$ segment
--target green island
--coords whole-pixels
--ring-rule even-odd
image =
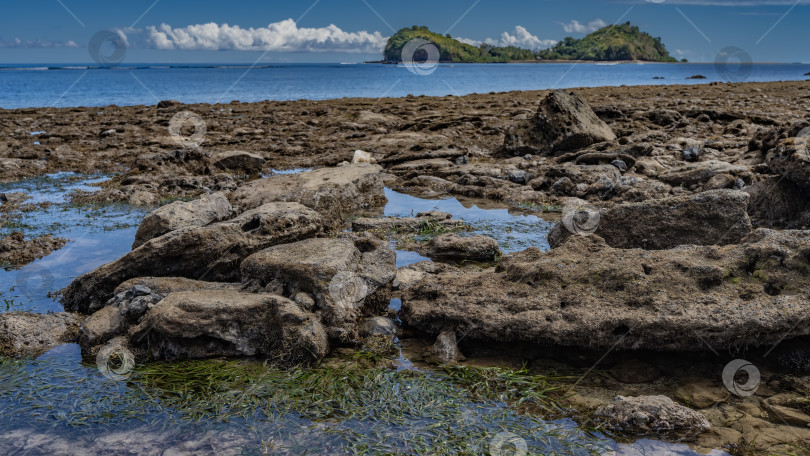
[[[660,37],[654,37],[627,22],[623,24],[606,26],[580,39],[567,37],[549,49],[539,50],[523,49],[515,46],[499,47],[483,43],[478,46],[462,42],[447,35],[440,35],[423,26],[416,26],[401,29],[388,39],[384,52],[384,62],[401,63],[403,49],[410,40],[419,39],[429,41],[437,47],[440,53],[439,61],[443,63],[495,63],[563,61],[629,61],[678,62],[668,52]],[[427,59],[427,51],[419,50],[414,56],[415,61],[423,61]]]

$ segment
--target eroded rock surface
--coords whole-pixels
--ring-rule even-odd
[[[326,168],[295,174],[276,175],[246,184],[234,192],[231,196],[232,203],[247,209],[252,209],[271,202],[297,202],[314,210],[321,214],[328,225],[334,228],[339,228],[347,216],[358,211],[383,205],[386,201],[384,190],[384,183],[387,178],[381,166],[369,164],[359,164],[332,168]]]
[[[574,209],[574,213],[564,214],[562,223],[557,224],[549,234],[549,244],[555,248],[575,233],[586,234],[593,233],[603,238],[610,246],[618,248],[641,248],[649,250],[669,249],[681,245],[724,245],[738,243],[751,232],[752,226],[747,211],[750,196],[746,193],[732,190],[714,190],[698,194],[619,205],[600,211],[590,208]]]
[[[77,315],[68,313],[38,314],[17,311],[0,314],[0,355],[14,357],[35,357],[61,344],[75,342],[78,336],[81,317]]]
[[[302,292],[313,297],[315,310],[326,326],[330,339],[345,343],[357,340],[357,320],[365,314],[375,315],[387,309],[390,298],[390,285],[396,276],[395,253],[384,242],[366,237],[346,237],[335,239],[311,239],[289,244],[274,246],[254,254],[243,261],[241,267],[242,279],[249,287],[286,296],[293,297]]]
[[[515,155],[527,153],[549,153],[583,148],[592,144],[616,139],[614,132],[601,120],[595,114],[585,99],[577,93],[564,91],[556,91],[549,94],[542,102],[537,112],[533,118],[509,129],[506,134],[504,148]]]
[[[304,362],[319,359],[328,354],[328,344],[324,328],[313,314],[303,311],[292,301],[277,295],[262,293],[248,293],[229,291],[206,291],[202,292],[181,292],[171,293],[146,314],[142,322],[130,331],[129,341],[133,348],[144,351],[146,356],[156,359],[187,358],[205,358],[215,356],[251,356],[282,357],[289,362]]]
[[[465,236],[461,236],[451,233],[446,233],[435,237],[429,241],[425,249],[426,254],[430,259],[445,261],[463,261],[467,260],[485,262],[494,262],[501,254],[498,243],[495,239],[483,235]]]
[[[711,427],[707,419],[698,412],[677,404],[666,396],[625,397],[617,396],[612,403],[599,409],[596,413],[598,419],[610,428],[635,435],[643,435],[660,437],[665,436],[685,440],[692,440]]]
[[[239,265],[243,259],[256,252],[270,246],[315,236],[323,230],[322,219],[317,213],[297,203],[276,202],[263,205],[243,213],[234,219],[201,227],[188,227],[175,230],[150,240],[117,260],[79,277],[66,288],[62,302],[67,310],[91,313],[101,308],[112,295],[115,288],[128,279],[144,276],[184,277],[194,279],[226,282],[239,280]]]
[[[213,193],[188,202],[177,201],[161,207],[152,212],[143,219],[136,233],[133,249],[138,247],[149,240],[175,230],[187,227],[199,227],[226,220],[232,216],[233,210],[226,197],[221,193]]]
[[[32,239],[26,240],[23,232],[17,231],[0,240],[0,267],[18,267],[23,266],[47,255],[56,250],[60,249],[66,244],[67,240],[62,238],[56,238],[49,234]]]
[[[448,327],[467,334],[467,338],[488,341],[550,342],[571,346],[684,351],[703,350],[707,342],[717,350],[742,344],[754,346],[776,343],[789,331],[793,336],[810,334],[810,319],[808,313],[810,282],[810,232],[758,229],[743,244],[724,246],[684,246],[668,250],[614,249],[597,236],[573,236],[561,246],[546,253],[533,248],[503,257],[497,269],[477,272],[450,268],[434,273],[423,270],[403,292],[402,320],[410,326],[432,335]]]

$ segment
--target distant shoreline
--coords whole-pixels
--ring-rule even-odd
[[[402,65],[402,62],[379,61],[364,61],[362,62],[286,62],[255,64],[247,63],[184,63],[180,64],[143,62],[131,63],[123,63],[117,66],[105,67],[97,64],[79,63],[0,63],[0,70],[92,70],[99,69],[104,70],[183,69],[261,69],[294,66],[347,65],[379,64],[384,65]],[[712,65],[716,62],[665,62],[632,60],[628,61],[559,60],[522,60],[505,62],[442,61],[438,64],[481,64],[485,65],[508,64],[558,64],[562,63],[579,64],[599,64],[607,66],[620,64]],[[806,65],[810,66],[810,62],[752,62],[751,65]]]

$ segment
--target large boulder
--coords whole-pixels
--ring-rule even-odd
[[[248,211],[233,219],[201,227],[188,227],[175,230],[148,241],[114,262],[102,266],[77,278],[65,290],[62,302],[67,310],[91,313],[99,309],[111,298],[116,287],[128,279],[145,276],[185,277],[200,280],[227,282],[239,281],[239,265],[243,259],[254,253],[270,246],[305,239],[321,233],[323,226],[321,217],[313,211],[297,203],[270,203]]]
[[[794,183],[802,188],[806,191],[810,191],[810,148],[808,142],[809,133],[795,138],[790,138],[782,142],[775,148],[769,151],[767,155],[767,162],[771,170]]]
[[[226,220],[232,216],[233,209],[226,197],[221,193],[213,193],[188,202],[177,201],[158,208],[143,219],[137,231],[132,248],[135,249],[147,241],[174,230],[187,227],[199,227]]]
[[[261,293],[248,293],[233,291],[198,291],[171,293],[147,313],[140,324],[129,331],[129,344],[139,358],[162,359],[185,358],[205,358],[219,356],[256,356],[271,357],[283,363],[309,362],[323,358],[328,353],[329,347],[323,326],[312,313],[302,310],[295,302],[277,295]]]
[[[613,401],[597,410],[595,414],[596,419],[610,429],[638,436],[665,437],[681,440],[693,440],[699,435],[711,427],[709,421],[701,413],[680,405],[665,396],[652,396],[630,397],[617,396]]]
[[[79,342],[85,352],[94,354],[97,348],[115,337],[125,335],[129,329],[142,321],[145,314],[171,293],[183,292],[230,291],[240,291],[242,285],[238,283],[230,283],[208,282],[178,277],[142,277],[125,281],[116,288],[113,297],[108,300],[104,307],[91,315],[81,324]]]
[[[390,285],[396,275],[396,255],[385,242],[365,237],[346,237],[335,239],[310,239],[294,243],[274,246],[253,254],[241,263],[242,280],[255,289],[290,297],[303,293],[310,295],[314,301],[314,311],[323,321],[327,329],[330,339],[343,343],[355,341],[357,337],[357,322],[364,315],[377,315],[387,309],[390,299]]]
[[[775,344],[788,334],[794,337],[810,334],[810,231],[778,231],[758,229],[743,244],[723,246],[683,246],[668,250],[614,249],[597,236],[574,236],[561,246],[544,253],[535,248],[502,257],[496,270],[473,271],[448,267],[436,271],[424,270],[403,290],[401,319],[408,325],[432,336],[448,328],[465,335],[468,340],[549,343],[578,347],[686,351],[705,350],[709,345],[719,352],[731,347]]]
[[[298,202],[320,213],[328,225],[338,230],[347,216],[361,210],[381,206],[387,202],[384,191],[384,182],[388,177],[378,165],[358,164],[332,168],[325,168],[297,174],[277,175],[254,181],[241,187],[231,195],[231,202],[246,209],[252,209],[267,203],[279,201]]]
[[[14,357],[35,357],[59,345],[74,342],[77,338],[81,317],[75,314],[65,313],[39,314],[17,311],[0,314],[0,355]]]
[[[599,119],[582,96],[573,92],[553,91],[544,99],[534,117],[511,127],[506,134],[504,146],[507,151],[515,155],[530,153],[535,154],[539,153],[544,154],[581,149],[596,143],[615,140],[616,136],[609,126]]]
[[[722,245],[738,243],[751,232],[752,226],[747,211],[750,196],[746,193],[732,190],[714,190],[693,195],[681,196],[619,205],[612,208],[599,211],[583,203],[573,203],[565,209],[562,222],[554,226],[548,236],[550,246],[555,249],[575,234],[595,234],[603,238],[613,248],[641,248],[651,250],[669,249],[681,245]]]

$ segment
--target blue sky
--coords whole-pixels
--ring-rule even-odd
[[[810,26],[810,0],[530,0],[410,0],[406,1],[372,0],[229,1],[215,0],[28,0],[1,2],[0,7],[0,63],[93,63],[87,48],[94,35],[103,30],[116,31],[119,46],[127,48],[123,60],[132,63],[160,62],[171,63],[252,63],[261,57],[261,62],[352,62],[379,59],[386,38],[397,28],[423,24],[435,31],[474,42],[542,47],[568,36],[580,37],[601,25],[629,21],[656,36],[661,36],[672,55],[695,61],[714,61],[719,50],[734,45],[749,53],[754,61],[787,62],[810,62]],[[101,52],[112,53],[113,41],[108,41]]]

